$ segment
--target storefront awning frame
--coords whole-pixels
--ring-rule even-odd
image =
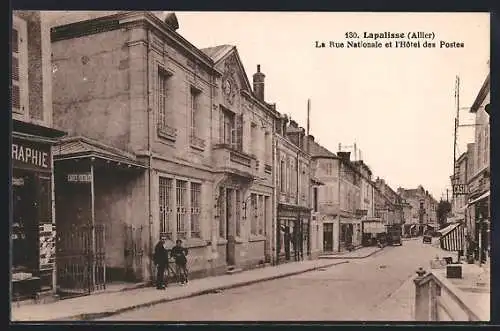
[[[438,232],[443,233],[439,239],[441,248],[446,251],[456,251],[463,250],[465,245],[465,231],[463,223],[455,223],[450,225],[445,228],[438,231]]]
[[[470,200],[467,205],[469,206],[475,204],[475,203],[488,197],[489,197],[490,193],[490,190],[489,190],[485,192],[478,197]]]

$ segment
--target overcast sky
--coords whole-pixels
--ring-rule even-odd
[[[288,114],[306,128],[307,98],[311,99],[311,133],[319,143],[334,152],[338,152],[338,144],[351,145],[355,142],[362,153],[362,158],[372,169],[374,175],[385,179],[394,190],[398,187],[414,188],[421,184],[438,200],[450,185],[449,177],[453,170],[453,120],[456,110],[454,95],[455,75],[461,78],[460,107],[470,107],[489,70],[487,63],[490,51],[489,14],[483,13],[298,13],[220,12],[216,13],[176,12],[180,27],[178,32],[199,48],[225,44],[236,45],[250,82],[258,64],[266,75],[265,87],[266,101],[276,102],[278,111]],[[436,48],[405,49],[397,48],[315,48],[315,41],[336,41],[346,43],[345,32],[356,32],[361,38],[364,32],[382,33],[386,32],[406,34],[410,31],[435,33]],[[473,128],[459,128],[459,153],[464,152],[466,143],[473,140]],[[464,48],[439,48],[440,40],[464,43]],[[460,113],[460,123],[471,123],[475,119],[465,110]],[[387,40],[380,40],[384,45]]]

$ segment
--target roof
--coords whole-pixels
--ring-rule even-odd
[[[219,60],[231,50],[236,46],[225,44],[224,45],[220,45],[212,47],[204,48],[200,50],[205,53],[208,56],[215,62],[219,61]]]
[[[309,150],[311,157],[316,158],[337,158],[337,154],[333,153],[315,141],[309,139]]]
[[[144,165],[137,161],[135,155],[127,152],[104,144],[89,138],[81,136],[79,136],[62,139],[54,146],[54,160],[60,160],[78,158],[94,157],[113,161],[133,165],[135,166],[144,167]]]
[[[490,91],[490,73],[488,73],[488,74],[480,89],[472,106],[471,107],[470,112],[475,114],[480,107],[482,103],[485,99],[487,95]]]

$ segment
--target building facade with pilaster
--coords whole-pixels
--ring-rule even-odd
[[[58,127],[67,129],[72,137],[62,143],[57,154],[58,179],[62,188],[56,197],[61,223],[69,222],[70,215],[77,215],[78,230],[84,234],[90,223],[97,246],[98,271],[106,266],[106,278],[101,274],[94,275],[100,284],[128,280],[134,281],[151,279],[154,269],[151,259],[152,249],[162,233],[167,236],[169,248],[179,238],[189,250],[189,268],[193,277],[222,273],[229,269],[253,267],[271,259],[273,204],[273,140],[275,119],[279,117],[273,106],[264,102],[262,75],[255,76],[252,88],[235,47],[230,44],[199,50],[177,32],[179,24],[174,13],[121,12],[76,20],[64,25],[57,25],[52,29],[53,67],[55,84],[54,103],[54,122]],[[67,288],[72,285],[69,264],[66,272]],[[69,234],[75,226],[68,226],[66,230]],[[92,175],[80,178],[74,174]]]
[[[474,144],[470,146],[473,152],[470,156],[470,174],[467,179],[469,192],[467,204],[467,218],[466,222],[469,236],[470,251],[473,251],[473,259],[483,262],[487,261],[489,258],[491,234],[490,235],[491,223],[490,186],[491,175],[490,169],[490,77],[489,72],[482,85],[470,110],[471,113],[475,114],[475,123]]]

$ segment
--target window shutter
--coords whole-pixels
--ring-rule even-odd
[[[241,114],[236,116],[236,145],[237,149],[241,151],[243,148],[243,114]]]
[[[11,78],[14,80],[19,81],[19,62],[17,58],[13,57],[12,58],[12,69]]]
[[[219,142],[221,143],[225,143],[225,119],[224,114],[221,108],[219,108]]]
[[[17,53],[19,52],[19,45],[18,32],[16,29],[12,29],[12,41],[11,39],[12,47],[12,52]]]
[[[20,109],[20,90],[19,85],[12,85],[12,107],[15,108]]]

